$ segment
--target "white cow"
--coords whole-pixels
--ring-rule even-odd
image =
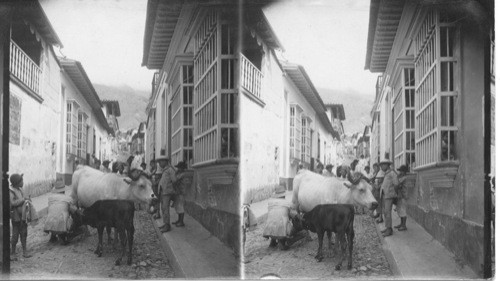
[[[112,173],[105,173],[87,166],[79,166],[72,176],[72,192],[71,196],[77,205],[85,208],[89,207],[98,200],[112,199],[129,200],[142,203],[146,203],[151,206],[155,197],[152,188],[151,181],[142,175],[138,179],[134,180]]]
[[[367,182],[368,180],[359,173],[355,173],[354,176],[347,181],[343,181],[334,177],[325,177],[307,170],[300,170],[293,180],[293,192],[292,203],[295,208],[303,212],[310,212],[315,206],[323,204],[353,204],[367,207],[371,210],[375,209],[378,205],[371,191],[373,187]]]

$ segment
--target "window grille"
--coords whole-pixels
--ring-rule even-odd
[[[309,117],[305,116],[302,116],[301,121],[302,128],[301,147],[301,161],[307,163],[311,162],[310,161],[311,155],[311,121],[312,121]]]
[[[210,10],[195,34],[194,55],[194,104],[193,108],[194,114],[194,164],[201,164],[225,158],[238,158],[237,98],[238,91],[237,86],[237,77],[239,73],[238,64],[238,57],[235,53],[234,37],[237,33],[232,29],[228,27],[234,24],[224,20],[219,11]]]
[[[457,160],[456,148],[457,134],[457,108],[458,92],[455,85],[456,81],[455,77],[457,70],[456,46],[457,38],[457,30],[453,23],[454,19],[448,15],[434,10],[428,13],[414,40],[416,57],[415,62],[416,100],[415,114],[416,118],[416,167],[424,167],[433,165],[440,162]]]
[[[398,80],[395,88],[397,93],[394,101],[393,108],[395,113],[394,120],[394,134],[395,138],[394,143],[395,166],[398,167],[402,165],[406,165],[412,170],[415,166],[415,87],[414,68],[402,68],[401,79]]]
[[[301,158],[301,153],[302,125],[302,118],[301,120],[302,108],[298,105],[293,103],[290,107],[290,158],[300,160]]]
[[[87,114],[83,113],[84,112],[79,112],[78,115],[78,129],[77,136],[78,134],[77,143],[77,156],[81,158],[85,158],[86,157],[87,149]]]
[[[180,69],[181,71],[178,76],[178,84],[177,90],[174,94],[172,102],[172,109],[173,113],[172,118],[172,163],[175,164],[181,161],[185,161],[190,166],[192,165],[193,157],[193,65],[182,65]]]
[[[66,120],[66,152],[76,156],[78,152],[77,142],[78,138],[78,116],[79,104],[74,101],[67,101]]]

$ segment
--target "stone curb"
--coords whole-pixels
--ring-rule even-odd
[[[160,240],[160,244],[163,250],[167,256],[169,260],[169,262],[173,269],[175,274],[175,279],[182,278],[187,278],[185,272],[182,268],[173,250],[167,242],[159,228],[157,224],[155,218],[154,220],[152,216],[148,216],[153,224],[159,240]]]
[[[395,278],[401,278],[403,277],[400,271],[396,261],[392,253],[389,249],[389,247],[385,239],[382,235],[381,231],[378,226],[378,223],[376,223],[375,219],[372,218],[372,223],[373,223],[378,235],[382,245],[382,249],[387,260],[389,264],[391,270]]]

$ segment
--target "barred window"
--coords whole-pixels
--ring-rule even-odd
[[[457,160],[456,142],[458,129],[457,124],[457,102],[458,92],[456,88],[457,57],[456,42],[458,42],[456,28],[453,23],[454,19],[449,15],[432,10],[427,15],[414,40],[415,51],[416,105],[415,109],[416,121],[416,167],[424,167],[433,165],[439,162],[453,161]]]
[[[78,152],[77,142],[78,138],[78,111],[80,106],[76,101],[72,100],[68,100],[66,110],[66,152],[76,156]]]
[[[400,78],[396,81],[395,92],[396,90],[396,95],[393,106],[394,114],[394,147],[395,163],[396,167],[403,165],[407,165],[412,170],[415,166],[415,89],[414,68],[403,68]]]
[[[294,159],[301,160],[301,153],[302,125],[301,115],[302,113],[302,109],[299,105],[295,104],[291,104],[290,107],[290,159]]]
[[[172,163],[175,164],[181,161],[185,161],[190,167],[193,163],[193,66],[190,64],[184,64],[180,66],[180,72],[176,74],[178,79],[171,84],[177,85],[175,92],[173,95],[171,106],[173,112],[171,121],[172,127],[171,147],[172,151]]]
[[[311,155],[311,123],[312,119],[306,116],[302,116],[301,121],[302,128],[301,147],[301,161],[307,163],[311,162],[310,161]]]
[[[193,110],[194,118],[193,142],[194,146],[194,164],[202,164],[225,158],[238,158],[238,152],[237,95],[238,95],[237,78],[239,71],[237,66],[239,57],[235,53],[236,31],[230,27],[234,24],[224,19],[229,18],[223,15],[221,10],[210,10],[198,29],[195,35],[193,77],[194,95],[193,106],[185,110],[186,115]]]
[[[77,136],[78,134],[77,141],[77,156],[81,158],[85,158],[86,157],[87,149],[87,114],[83,112],[79,112],[78,115],[78,131]]]

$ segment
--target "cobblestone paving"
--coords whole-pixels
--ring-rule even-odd
[[[318,245],[317,235],[312,232],[312,241],[301,240],[292,245],[290,249],[286,251],[268,247],[270,241],[262,237],[263,228],[263,224],[259,225],[256,229],[247,233],[247,238],[245,246],[245,278],[259,278],[265,274],[273,273],[283,278],[320,278],[328,279],[335,278],[358,279],[384,279],[392,277],[392,273],[384,253],[372,219],[367,215],[356,215],[354,223],[355,235],[353,254],[353,270],[347,270],[347,262],[345,259],[341,271],[334,271],[334,256],[339,254],[328,251],[326,234],[324,240],[323,247],[325,258],[322,262],[318,262],[314,259]]]
[[[173,270],[170,266],[166,256],[162,249],[151,220],[145,211],[136,211],[134,221],[135,229],[133,253],[133,262],[132,266],[126,265],[126,256],[121,266],[115,266],[114,262],[121,252],[119,242],[114,250],[107,242],[107,236],[105,232],[103,243],[104,247],[102,257],[98,257],[93,253],[97,245],[98,237],[96,229],[89,227],[90,236],[86,237],[82,235],[78,236],[65,246],[59,242],[53,243],[48,242],[50,235],[43,232],[44,217],[36,226],[28,228],[28,247],[34,257],[26,259],[21,258],[17,261],[11,262],[11,279],[84,279],[88,278],[95,279],[111,278],[124,279],[159,279],[174,278]],[[20,250],[20,243],[18,243],[18,253]]]

